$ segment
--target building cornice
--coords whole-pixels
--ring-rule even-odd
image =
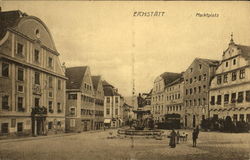
[[[235,69],[223,72],[215,74],[215,76],[221,75],[232,72],[242,69],[247,68],[249,67],[250,69],[250,65],[246,65]]]
[[[221,61],[222,62],[224,62],[235,58],[241,55],[239,54],[236,55],[231,57],[230,57]]]
[[[58,74],[49,70],[43,68],[38,66],[36,66],[32,64],[25,62],[19,60],[15,58],[7,56],[2,53],[0,53],[1,55],[0,54],[0,59],[2,59],[2,58],[18,64],[29,67],[36,70],[49,74],[53,75],[54,76],[59,77],[66,80],[68,79],[66,76]]]
[[[243,82],[235,84],[227,85],[218,87],[210,88],[210,91],[221,89],[231,87],[235,87],[240,85],[249,84],[250,84],[250,81],[246,82]]]

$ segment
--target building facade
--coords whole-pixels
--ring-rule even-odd
[[[209,86],[212,78],[215,74],[216,69],[219,63],[219,61],[206,59],[196,58],[184,73],[183,75],[184,79],[184,93],[183,100],[185,108],[184,109],[184,127],[190,128],[195,127],[198,125],[200,125],[201,121],[209,116],[208,112]]]
[[[94,90],[95,98],[95,128],[96,130],[101,129],[103,128],[104,120],[104,92],[102,82],[101,76],[91,76]]]
[[[106,81],[103,81],[104,95],[105,96],[104,103],[104,123],[105,127],[117,128],[122,126],[124,124],[123,117],[123,108],[122,108],[124,104],[124,98],[119,94],[117,89]]]
[[[52,133],[64,132],[65,120],[65,85],[66,79],[64,71],[59,60],[59,54],[56,49],[51,33],[45,24],[39,18],[25,14],[20,11],[10,11],[6,12],[0,12],[0,105],[0,136],[23,135],[44,135]]]
[[[68,79],[66,83],[66,99],[67,97],[66,104],[66,131],[69,132],[80,132],[84,131],[93,130],[95,127],[95,120],[94,122],[95,116],[95,96],[90,70],[91,69],[87,66],[79,66],[81,67],[76,67],[66,68],[66,76]]]
[[[151,99],[152,111],[151,113],[153,116],[155,123],[164,122],[165,120],[164,115],[165,117],[166,110],[164,109],[166,105],[165,96],[165,89],[167,85],[175,80],[180,77],[181,74],[177,73],[166,72],[160,75],[161,76],[156,77],[152,91]]]
[[[175,114],[179,115],[180,119],[180,123],[182,127],[183,126],[184,118],[184,114],[183,99],[184,81],[182,75],[181,77],[177,79],[171,83],[166,86],[165,93],[165,101],[166,101],[164,109],[164,113],[168,115],[169,114]]]
[[[216,71],[216,74],[211,83],[210,92],[210,106],[209,108],[211,117],[222,118],[224,119],[229,116],[234,122],[239,121],[244,121],[250,123],[250,46],[246,46],[235,44],[232,38],[227,49],[223,52],[222,59],[221,63]]]

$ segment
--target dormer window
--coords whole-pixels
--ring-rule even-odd
[[[199,66],[200,70],[202,67],[202,65],[200,63]]]
[[[228,67],[228,62],[226,62],[225,66]]]
[[[193,68],[190,68],[190,72],[194,71],[193,70]]]

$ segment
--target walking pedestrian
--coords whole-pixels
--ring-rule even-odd
[[[196,129],[194,129],[192,134],[193,142],[193,147],[196,147],[198,135],[197,133],[198,133]]]
[[[176,146],[176,135],[177,135],[175,131],[174,132],[174,128],[170,134],[170,141],[169,145],[171,148],[175,148]]]

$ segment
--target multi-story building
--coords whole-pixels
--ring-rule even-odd
[[[104,92],[102,82],[101,76],[91,76],[95,95],[95,129],[101,129],[103,128],[104,118]]]
[[[123,110],[124,98],[119,94],[117,89],[106,81],[103,81],[104,95],[105,96],[104,103],[104,125],[107,127],[115,128],[120,127],[123,125]]]
[[[233,39],[232,37],[228,47],[224,52],[223,51],[222,60],[219,66],[216,71],[216,74],[211,83],[210,92],[210,104],[209,108],[211,117],[221,118],[225,119],[228,115],[234,122],[239,121],[243,121],[250,122],[250,46],[239,45],[234,43]]]
[[[177,79],[171,83],[166,86],[165,93],[165,101],[164,114],[170,115],[168,114],[174,114],[178,115],[181,126],[183,126],[184,118],[184,112],[183,101],[183,97],[184,83],[183,76],[181,76],[181,77]]]
[[[152,98],[151,102],[152,108],[152,112],[154,119],[155,122],[162,122],[166,119],[164,117],[165,113],[164,111],[165,101],[165,89],[167,85],[175,80],[181,76],[181,75],[182,74],[178,73],[165,72],[159,76],[154,80],[154,84],[152,92]]]
[[[90,68],[87,66],[79,66],[81,67],[76,67],[66,68],[66,76],[68,79],[66,83],[66,131],[69,132],[78,132],[91,130],[95,128],[94,126],[95,112],[95,100],[94,102],[95,96],[91,75]]]
[[[59,60],[59,53],[58,53],[52,36],[48,28],[44,22],[38,18],[33,16],[30,16],[20,11],[8,11],[6,12],[0,12],[0,105],[0,135],[24,135],[22,134],[44,135],[52,133],[63,132],[65,124],[65,86],[66,78],[62,67]]]
[[[208,117],[208,103],[209,93],[208,95],[209,87],[212,78],[215,74],[215,71],[219,63],[219,61],[215,60],[203,59],[199,58],[195,58],[195,59],[185,72],[183,75],[184,79],[184,91],[183,100],[185,108],[184,127],[186,127],[190,128],[195,127],[201,123],[202,119],[204,119]]]

